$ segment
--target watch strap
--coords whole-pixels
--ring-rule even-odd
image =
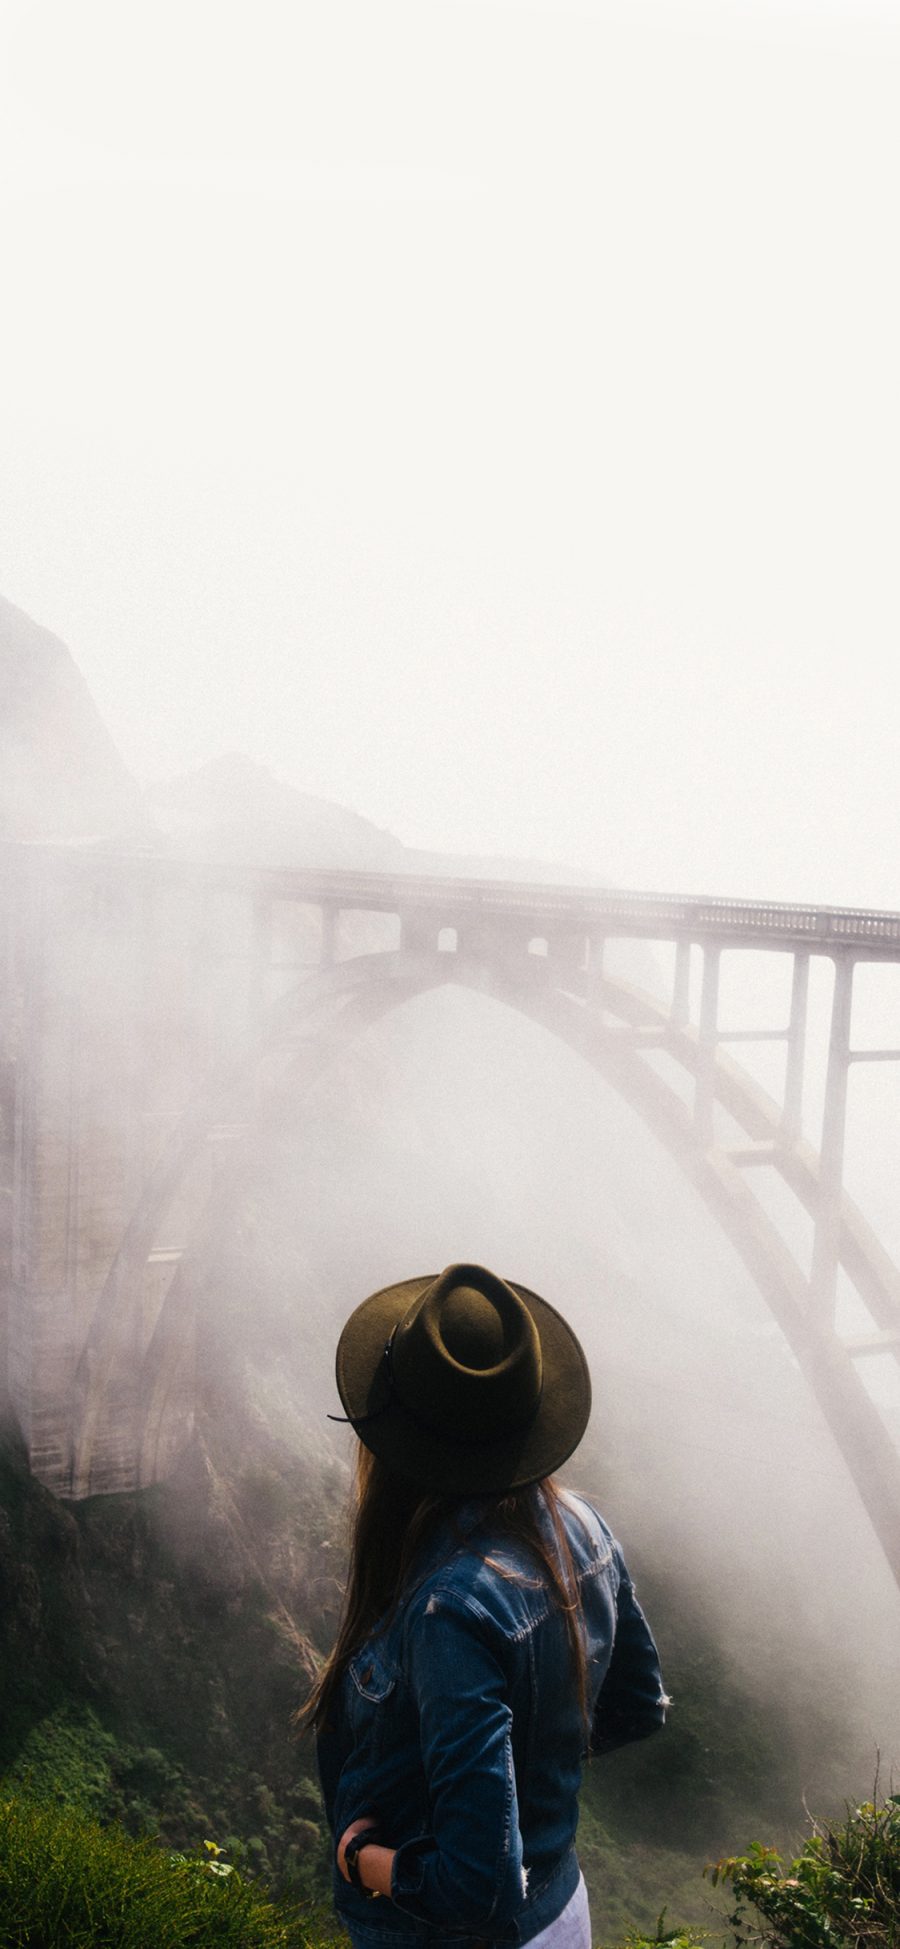
[[[358,1831],[344,1846],[344,1861],[351,1884],[363,1893],[369,1893],[362,1882],[358,1862],[358,1855],[362,1848],[380,1841],[380,1831],[378,1826],[374,1824]]]

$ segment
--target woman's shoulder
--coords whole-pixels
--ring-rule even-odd
[[[576,1547],[582,1542],[586,1543],[592,1556],[614,1554],[619,1549],[610,1527],[595,1505],[585,1496],[572,1490],[559,1488],[557,1494],[570,1546]]]
[[[465,1512],[462,1525],[457,1522],[443,1549],[438,1547],[413,1581],[403,1608],[407,1628],[440,1613],[475,1619],[506,1634],[525,1630],[555,1605],[546,1568],[525,1539],[510,1532],[496,1512],[475,1510]],[[588,1500],[567,1490],[558,1492],[558,1506],[577,1579],[608,1565],[618,1549],[607,1524]],[[552,1523],[547,1515],[546,1542],[549,1551],[555,1547]]]
[[[528,1622],[548,1609],[549,1596],[539,1563],[514,1539],[487,1526],[444,1562],[431,1568],[414,1587],[405,1608],[404,1626],[407,1633],[429,1633],[435,1620],[441,1619],[448,1628],[490,1640],[517,1636]]]
[[[561,1497],[563,1516],[576,1579],[582,1601],[587,1603],[590,1590],[606,1593],[601,1601],[607,1602],[610,1596],[615,1602],[625,1569],[622,1552],[610,1526],[591,1501],[570,1491],[563,1491]]]

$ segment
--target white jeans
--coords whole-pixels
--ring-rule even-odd
[[[586,1884],[581,1874],[577,1887],[565,1908],[555,1920],[526,1943],[523,1949],[591,1949],[591,1929]]]

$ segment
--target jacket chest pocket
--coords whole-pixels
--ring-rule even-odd
[[[386,1722],[396,1702],[398,1668],[382,1648],[363,1647],[349,1663],[346,1693],[348,1718],[357,1740],[363,1740],[376,1749],[380,1748]]]

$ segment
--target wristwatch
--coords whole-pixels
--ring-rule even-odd
[[[350,1883],[366,1896],[374,1898],[379,1891],[366,1888],[362,1881],[358,1861],[359,1852],[364,1847],[380,1841],[380,1830],[377,1825],[370,1825],[354,1834],[344,1847],[344,1861]]]

